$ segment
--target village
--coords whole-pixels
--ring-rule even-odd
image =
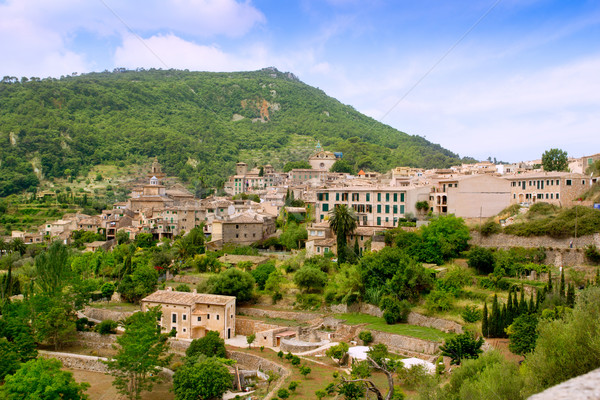
[[[97,379],[108,372],[105,361],[124,331],[115,321],[126,321],[136,313],[159,309],[158,323],[161,335],[169,335],[170,352],[178,358],[185,356],[196,341],[219,338],[234,364],[227,366],[233,383],[223,398],[285,398],[291,394],[303,398],[326,397],[347,386],[344,378],[328,391],[313,382],[298,380],[312,373],[319,385],[324,381],[320,377],[345,373],[353,376],[356,364],[372,362],[374,344],[381,346],[413,373],[437,374],[452,370],[455,359],[441,354],[445,341],[474,329],[485,331],[476,321],[443,313],[443,306],[410,307],[395,323],[388,320],[389,307],[385,302],[354,293],[360,300],[315,302],[327,283],[302,283],[293,264],[321,263],[321,269],[337,282],[335,263],[347,253],[338,254],[338,234],[331,224],[332,212],[342,206],[354,212],[356,224],[344,238],[356,258],[393,251],[391,239],[427,226],[432,218],[443,216],[459,217],[471,226],[496,217],[498,225],[509,226],[514,218],[498,219],[500,212],[514,205],[525,211],[537,204],[598,208],[598,204],[580,198],[598,179],[584,174],[584,167],[600,160],[600,154],[569,161],[570,172],[546,172],[539,169],[539,160],[511,165],[495,165],[489,161],[433,171],[399,166],[386,174],[361,171],[355,176],[330,170],[344,154],[325,151],[318,145],[308,161],[312,169],[293,169],[288,173],[276,172],[269,164],[249,170],[247,163],[237,162],[236,174],[230,177],[224,187],[229,196],[198,199],[183,186],[168,178],[155,158],[146,174],[148,182],[135,187],[126,202],[119,202],[99,215],[69,214],[40,226],[37,232],[13,231],[10,240],[21,240],[25,245],[56,242],[69,246],[76,231],[102,234],[106,240],[85,243],[84,253],[105,254],[123,243],[141,243],[142,236],[163,247],[191,232],[201,232],[204,255],[197,255],[181,268],[175,258],[167,260],[159,269],[158,289],[132,300],[122,289],[110,291],[77,312],[79,320],[91,325],[115,324],[109,335],[82,329],[67,347],[79,349],[73,352],[39,351],[42,357],[59,359],[65,368],[86,379]],[[532,255],[541,248],[548,267],[529,267],[526,275],[533,286],[519,290],[539,299],[539,284],[552,281],[552,270],[564,274],[563,265],[585,265],[584,247],[600,245],[598,234],[552,241],[553,247],[547,248],[547,239],[531,238],[512,244],[472,233],[471,243],[496,249],[527,248]],[[249,299],[203,291],[214,274],[243,270],[258,278],[266,270],[269,279],[278,278],[278,268],[287,272],[271,290],[266,275],[262,280],[263,291]],[[306,224],[306,236],[295,250],[282,251],[275,243],[290,223]],[[466,274],[464,267],[472,267],[470,258],[449,265],[423,264],[436,280],[444,280],[445,275]],[[167,381],[146,396],[165,396],[174,372],[166,367],[160,375]],[[507,339],[487,339],[486,350],[497,348],[507,353]],[[483,298],[508,287],[508,302],[521,281],[515,280],[512,286],[488,288]],[[217,265],[209,274],[199,273],[189,266],[211,261]],[[382,393],[385,389],[385,367],[372,375]],[[585,278],[591,277],[592,268],[576,270]],[[416,388],[408,384],[399,389],[409,393]],[[250,249],[258,243],[263,245],[249,253],[236,249]],[[229,285],[236,286],[240,278],[233,275]],[[471,284],[468,273],[459,287]],[[467,304],[475,311],[480,299]],[[571,286],[577,280],[574,273],[569,280]],[[209,252],[219,255],[210,261]]]

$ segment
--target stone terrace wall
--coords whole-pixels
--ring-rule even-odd
[[[460,334],[463,333],[463,329],[461,325],[453,321],[438,318],[430,317],[414,312],[411,312],[408,317],[407,322],[409,324],[418,326],[435,328],[444,332],[456,333]]]
[[[302,312],[290,311],[285,311],[265,309],[254,308],[246,307],[238,307],[237,310],[238,314],[247,315],[245,316],[261,317],[278,318],[290,320],[294,320],[300,322],[307,322],[317,320],[320,318],[318,314]]]
[[[83,314],[92,319],[103,321],[109,319],[116,321],[127,318],[133,314],[133,312],[123,312],[103,309],[88,307],[84,307]]]
[[[94,332],[77,332],[75,344],[88,348],[97,349],[108,349],[112,348],[112,345],[116,343],[116,339],[117,335],[112,334],[102,335],[98,333]]]
[[[263,400],[268,400],[274,398],[277,392],[284,384],[286,379],[289,375],[290,371],[281,365],[253,354],[235,351],[226,351],[227,358],[235,360],[241,365],[248,369],[255,370],[260,370],[266,373],[266,372],[270,370],[278,374],[280,377],[276,383],[272,385],[271,390],[267,396],[265,396]]]
[[[525,237],[502,234],[497,234],[486,236],[481,235],[477,232],[472,230],[471,235],[470,245],[476,245],[484,247],[494,247],[506,249],[513,247],[535,248],[539,247],[569,249],[571,240],[573,240],[576,247],[584,247],[593,243],[600,248],[600,233],[592,235],[582,236],[576,239],[572,238],[556,239],[548,236],[532,237]]]
[[[246,318],[242,316],[236,316],[235,324],[235,328],[236,334],[248,336],[254,333],[280,328],[283,327],[279,325],[269,324],[259,320],[255,320],[250,318]]]
[[[55,358],[62,362],[63,366],[67,368],[94,372],[107,373],[107,366],[101,360],[107,360],[106,358],[82,355],[68,353],[54,352],[39,350],[38,352],[41,358]]]
[[[432,356],[438,352],[439,350],[440,343],[420,339],[396,334],[371,330],[375,343],[383,343],[391,350],[419,357],[428,356]]]
[[[171,279],[175,282],[184,283],[189,284],[196,285],[202,281],[202,278],[196,276],[182,275],[176,275]]]
[[[463,330],[461,325],[455,322],[438,318],[429,317],[415,312],[411,312],[408,317],[407,323],[413,325],[435,328],[444,332],[463,333]],[[379,308],[370,304],[362,303],[358,304],[354,304],[349,306],[345,305],[335,305],[330,307],[332,312],[341,313],[355,313],[353,312],[361,313],[378,317],[383,317],[383,311]]]

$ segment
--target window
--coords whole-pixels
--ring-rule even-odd
[[[560,180],[558,179],[556,179],[556,185],[559,186],[560,184]]]
[[[352,193],[352,201],[359,201],[359,193]]]
[[[207,320],[211,319],[210,318],[210,314],[207,314]]]
[[[377,225],[381,225],[381,217],[377,217]]]
[[[396,214],[398,210],[398,206],[396,205],[394,205],[393,208],[393,213]]]
[[[329,205],[326,203],[324,203],[322,207],[322,208],[324,212],[329,211]]]
[[[390,207],[389,205],[385,205],[385,212],[388,213],[390,212]]]
[[[377,213],[381,213],[381,204],[378,204],[377,207]]]
[[[405,207],[406,206],[402,205],[400,207],[400,214],[404,214],[405,212]]]
[[[367,202],[370,201],[370,193],[366,193],[366,200]]]
[[[337,192],[336,195],[336,201],[339,201],[339,194],[341,193]]]
[[[405,200],[405,193],[401,193],[400,196],[400,202],[404,202]]]
[[[389,202],[390,200],[390,193],[386,193],[386,202]]]
[[[586,181],[584,180],[582,180],[582,185],[585,185],[586,183]]]
[[[197,322],[201,322],[201,316],[198,316],[197,318]]]
[[[556,196],[555,196],[558,201],[559,198],[559,193],[556,193]]]
[[[380,202],[381,200],[381,193],[377,193],[377,201]]]
[[[172,313],[172,323],[176,323],[177,321],[177,315],[176,313]]]
[[[393,196],[393,201],[396,202],[397,202],[397,196],[398,198],[397,193],[394,193]]]
[[[218,313],[216,316],[217,321],[218,320],[220,319],[220,315]]]
[[[187,331],[186,328],[183,328],[183,333],[185,333]]]
[[[182,320],[185,321],[187,320],[187,314],[183,314],[182,316]]]
[[[236,224],[236,229],[239,229],[239,225]]]
[[[566,181],[566,185],[569,186],[573,185],[572,184],[572,183],[571,179],[567,179]]]

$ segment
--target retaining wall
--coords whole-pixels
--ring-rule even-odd
[[[97,349],[111,349],[116,340],[117,335],[112,334],[102,335],[98,333],[94,332],[77,332],[75,344],[88,348]]]
[[[261,317],[278,318],[297,321],[302,322],[306,322],[316,320],[320,318],[318,314],[302,312],[290,311],[286,311],[265,309],[244,307],[237,308],[237,313],[248,316]]]
[[[573,238],[566,238],[558,239],[547,236],[526,237],[503,234],[503,233],[486,236],[481,235],[476,231],[472,231],[471,236],[470,245],[475,245],[483,247],[494,247],[506,249],[513,247],[538,248],[542,246],[548,248],[570,249],[570,244],[572,240],[575,247],[584,247],[593,243],[600,248],[600,233],[578,237],[577,239]]]
[[[420,357],[427,356],[432,356],[439,352],[440,343],[420,339],[396,334],[371,330],[375,343],[384,343],[389,349],[393,351]]]
[[[262,321],[244,317],[237,315],[235,322],[235,328],[236,334],[248,336],[254,333],[271,330],[283,327],[281,325],[269,324]]]
[[[259,370],[264,372],[271,371],[277,373],[280,377],[276,383],[271,388],[270,392],[265,396],[263,400],[269,400],[275,397],[275,395],[279,389],[283,386],[290,373],[290,371],[279,364],[252,354],[235,351],[227,351],[227,358],[233,359],[246,368],[253,370]]]
[[[103,321],[109,319],[116,321],[122,320],[127,318],[135,312],[118,311],[103,309],[95,308],[87,306],[83,311],[83,314],[92,319]]]

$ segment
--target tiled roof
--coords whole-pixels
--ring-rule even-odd
[[[173,304],[186,305],[192,306],[199,303],[202,304],[207,304],[224,305],[231,301],[237,299],[233,296],[228,296],[218,295],[199,293],[181,292],[166,290],[159,290],[141,300],[144,302],[152,302]]]

